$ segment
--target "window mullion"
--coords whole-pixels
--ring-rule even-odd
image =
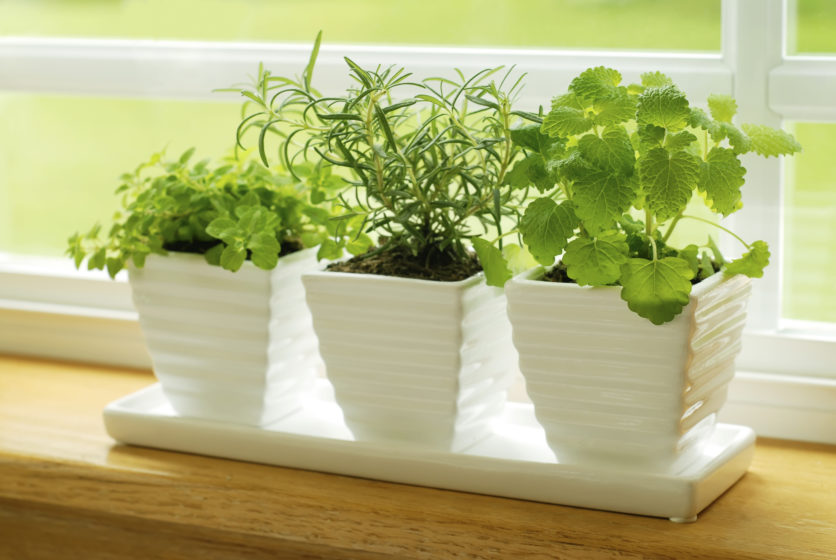
[[[740,122],[752,122],[781,127],[781,117],[769,108],[769,72],[781,64],[783,59],[784,7],[782,0],[724,0],[722,11],[723,55],[734,76],[733,92],[740,108],[739,116]],[[783,244],[782,233],[783,174],[781,159],[744,156],[743,162],[747,170],[747,187],[744,194],[744,208],[734,216],[734,227],[747,241],[764,240],[770,245],[772,255],[771,262],[763,278],[756,282],[749,308],[749,329],[775,331],[779,325]],[[740,252],[739,246],[729,245],[735,255]]]

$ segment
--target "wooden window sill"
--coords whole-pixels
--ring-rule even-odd
[[[292,559],[462,558],[675,559],[822,559],[836,556],[836,447],[759,439],[753,466],[740,482],[702,513],[697,524],[679,525],[664,520],[408,486],[119,445],[105,434],[100,414],[106,403],[154,382],[148,372],[0,357],[0,557],[19,559],[85,558]]]

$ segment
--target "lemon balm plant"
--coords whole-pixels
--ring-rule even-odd
[[[406,441],[438,448],[457,450],[488,434],[491,419],[501,410],[512,377],[514,357],[501,289],[486,287],[469,240],[488,231],[501,231],[503,218],[513,218],[526,191],[512,189],[505,179],[520,151],[510,136],[513,122],[531,115],[514,111],[512,101],[522,82],[500,68],[484,70],[473,75],[417,80],[403,69],[378,67],[367,70],[346,57],[346,68],[353,85],[341,95],[322,95],[310,84],[319,44],[319,39],[301,79],[279,77],[261,70],[256,85],[241,92],[250,100],[251,113],[241,121],[239,138],[253,129],[259,131],[259,150],[266,164],[276,156],[292,173],[304,162],[326,162],[338,169],[351,188],[339,198],[346,214],[336,219],[335,236],[321,245],[320,256],[337,257],[344,246],[356,256],[303,277],[326,370],[349,427],[357,439]]]
[[[621,285],[621,296],[633,311],[658,325],[672,320],[687,304],[693,281],[704,280],[722,265],[724,273],[760,277],[769,259],[769,249],[764,241],[747,242],[720,225],[685,212],[695,191],[712,212],[725,217],[740,209],[745,170],[739,157],[751,151],[763,156],[789,155],[801,149],[793,137],[784,131],[760,125],[735,125],[736,102],[729,96],[715,95],[708,98],[709,114],[693,106],[668,77],[658,72],[643,74],[641,84],[621,85],[621,75],[614,69],[599,67],[587,70],[573,80],[567,93],[555,98],[541,125],[532,125],[514,133],[518,144],[528,152],[516,165],[509,176],[516,188],[537,187],[543,195],[529,204],[518,226],[525,242],[538,261],[549,266],[562,254],[558,273],[579,284],[592,286]],[[727,263],[712,240],[673,247],[668,242],[681,220],[701,220],[728,233],[747,248],[743,257]]]
[[[709,113],[694,107],[668,77],[658,73],[643,74],[641,84],[623,86],[618,71],[598,66],[582,73],[571,82],[568,92],[555,98],[541,124],[518,131],[515,136],[527,154],[510,173],[512,183],[519,188],[535,187],[543,194],[528,205],[517,228],[534,256],[544,265],[554,265],[546,275],[557,282],[542,282],[543,268],[516,277],[507,284],[508,310],[527,388],[549,442],[561,461],[599,461],[674,471],[702,452],[701,444],[713,433],[715,414],[724,403],[739,347],[751,277],[760,277],[770,257],[764,241],[747,242],[723,226],[687,212],[689,201],[700,198],[714,213],[726,217],[740,208],[745,171],[739,156],[752,151],[763,156],[790,154],[801,149],[791,134],[764,126],[733,123],[737,105],[731,97],[715,95],[708,98]],[[727,263],[711,238],[675,247],[671,242],[673,231],[685,220],[700,220],[733,236],[746,247],[743,256]]]
[[[174,409],[182,416],[261,426],[297,409],[314,380],[319,363],[310,315],[305,305],[301,273],[317,265],[314,246],[327,237],[328,220],[334,212],[328,200],[343,182],[330,177],[328,167],[314,165],[297,168],[295,177],[266,168],[244,155],[215,164],[205,161],[191,163],[193,149],[171,162],[159,153],[123,177],[118,190],[123,205],[106,236],[99,226],[70,238],[68,251],[79,267],[86,261],[88,269],[106,269],[111,276],[128,267],[132,294],[157,378]]]

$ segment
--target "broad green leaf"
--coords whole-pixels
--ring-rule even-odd
[[[323,241],[320,246],[317,253],[317,259],[320,260],[326,259],[327,260],[335,260],[340,258],[343,253],[342,249],[334,240],[329,238]]]
[[[641,125],[636,132],[639,140],[639,149],[640,153],[645,153],[653,148],[661,147],[666,134],[665,129],[654,125]]]
[[[592,117],[593,122],[597,125],[607,126],[621,123],[635,118],[637,106],[637,97],[628,95],[626,88],[619,88],[615,93],[606,97],[600,98],[593,104],[594,115]]]
[[[122,270],[124,266],[124,262],[121,258],[111,257],[106,259],[106,268],[108,273],[111,278],[115,278],[116,275]]]
[[[637,119],[640,124],[650,124],[664,128],[670,132],[676,132],[686,127],[691,117],[691,113],[686,96],[673,85],[647,88],[638,98]]]
[[[574,195],[572,200],[575,204],[575,213],[590,234],[595,235],[610,228],[631,205],[635,194],[635,180],[621,175],[617,175],[600,170],[593,171],[577,177],[573,185]]]
[[[671,321],[688,303],[692,285],[690,281],[695,274],[687,262],[681,258],[667,257],[656,261],[636,258],[629,259],[622,267],[621,283],[623,287],[621,291],[621,297],[632,311],[658,325]]]
[[[228,245],[223,251],[220,257],[220,264],[222,268],[234,272],[240,269],[246,259],[246,250],[243,248],[236,245]]]
[[[612,95],[621,81],[621,74],[616,70],[602,66],[589,68],[573,79],[569,87],[570,91],[579,97],[585,99],[595,102]]]
[[[556,257],[564,248],[568,240],[574,235],[574,231],[578,225],[578,220],[571,202],[565,201],[559,205],[550,198],[544,197],[535,200],[528,205],[519,225],[524,241],[534,258],[542,264],[551,265]]]
[[[506,243],[502,249],[502,254],[508,266],[513,274],[518,274],[539,265],[537,261],[529,251],[528,249],[519,245]]]
[[[710,112],[713,119],[720,122],[731,123],[733,118],[737,111],[737,103],[730,95],[712,94],[707,99]]]
[[[698,273],[700,265],[699,252],[699,247],[693,244],[690,244],[678,252],[679,257],[688,263],[695,275]]]
[[[568,107],[583,110],[588,106],[579,98],[573,93],[567,93],[553,98],[551,104],[551,108],[560,107]]]
[[[693,142],[697,140],[696,136],[686,130],[676,133],[668,135],[665,141],[665,148],[670,152],[674,152],[688,148]]]
[[[472,238],[471,242],[477,254],[485,275],[487,285],[502,287],[511,278],[512,274],[505,260],[501,251],[491,243],[480,238]]]
[[[267,232],[259,232],[251,237],[248,244],[248,249],[250,249],[252,262],[258,267],[267,270],[275,268],[278,262],[278,256],[281,249],[280,245],[275,236]]]
[[[652,87],[661,87],[673,84],[672,80],[666,75],[658,71],[653,72],[648,72],[641,74],[641,83],[645,88]]]
[[[229,243],[239,234],[238,229],[238,224],[230,218],[226,217],[220,217],[215,219],[207,225],[206,232],[213,237],[224,240],[225,242]]]
[[[711,149],[701,166],[698,187],[700,191],[704,193],[712,208],[726,217],[741,207],[741,196],[740,187],[745,183],[744,176],[746,171],[731,149],[715,147]]]
[[[372,239],[367,235],[361,232],[360,234],[352,237],[351,240],[346,243],[346,250],[351,254],[356,256],[367,252],[373,244]]]
[[[734,151],[735,154],[742,154],[747,152],[751,149],[752,143],[750,138],[746,134],[731,123],[719,123],[719,129],[721,134],[729,139],[729,143]]]
[[[562,107],[555,107],[546,115],[541,126],[541,131],[546,134],[553,137],[558,136],[571,136],[579,134],[591,129],[594,123],[588,118],[583,110],[569,107]]]
[[[513,143],[530,151],[537,152],[545,158],[559,157],[563,153],[565,146],[565,141],[559,137],[553,138],[541,132],[540,125],[532,124],[511,130],[511,136]]]
[[[510,172],[506,175],[505,182],[515,188],[526,188],[533,185],[542,193],[554,187],[556,181],[550,172],[548,172],[545,161],[539,153],[535,153],[530,155],[523,159],[516,162]]]
[[[724,270],[724,274],[728,276],[736,274],[741,274],[753,278],[759,278],[763,276],[764,269],[769,263],[769,259],[771,255],[767,243],[763,241],[755,241],[750,247],[749,251],[739,258],[726,263]]]
[[[635,161],[635,153],[626,130],[621,126],[610,126],[605,129],[600,137],[594,134],[587,134],[579,139],[578,146],[583,157],[600,169],[624,175],[632,174]]]
[[[223,243],[219,243],[212,247],[204,253],[204,258],[208,264],[216,266],[220,266],[220,261],[222,253],[225,247]]]
[[[625,236],[620,232],[608,231],[595,238],[576,238],[567,245],[562,261],[567,267],[567,275],[581,285],[601,286],[616,283],[620,277],[622,265],[628,261],[628,247]]]
[[[690,108],[689,125],[693,128],[699,128],[708,131],[712,136],[712,137],[720,131],[720,123],[713,121],[701,108]]]
[[[529,124],[524,126],[512,129],[510,132],[511,138],[515,145],[532,151],[539,152],[540,150],[540,137],[542,133],[540,130],[540,126],[536,124]]]
[[[645,195],[645,206],[653,212],[661,222],[673,217],[686,206],[699,179],[700,167],[700,159],[686,152],[680,151],[672,154],[663,148],[654,148],[639,159],[639,167],[642,189]]]
[[[741,128],[751,140],[751,148],[757,153],[766,157],[792,154],[801,151],[801,146],[792,135],[782,130],[763,125],[744,124]]]

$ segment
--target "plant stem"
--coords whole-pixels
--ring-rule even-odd
[[[751,249],[750,245],[746,243],[743,239],[733,232],[727,228],[715,222],[702,218],[696,216],[686,215],[684,214],[680,217],[696,220],[713,226],[727,233],[736,239],[741,243],[748,249]]]
[[[662,239],[663,243],[667,243],[680,219],[683,218],[684,208],[673,220],[670,224],[665,234]]]

